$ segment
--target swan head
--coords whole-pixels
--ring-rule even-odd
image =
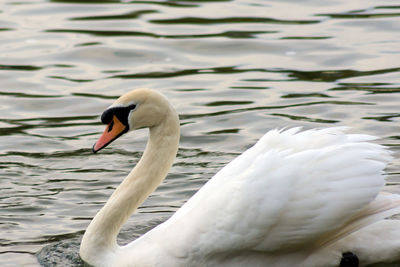
[[[167,99],[160,93],[154,90],[148,89],[135,89],[121,96],[109,107],[105,110],[101,116],[102,123],[107,125],[103,133],[93,147],[93,152],[95,153],[126,133],[133,130],[143,128],[151,128],[160,124],[170,109],[172,109]]]

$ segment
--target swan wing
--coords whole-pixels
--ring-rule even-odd
[[[369,142],[376,138],[366,135],[346,134],[346,127],[337,127],[327,129],[300,131],[299,127],[286,130],[273,130],[267,133],[252,147],[228,164],[210,180],[173,216],[160,227],[163,231],[163,241],[169,251],[177,257],[187,257],[191,255],[214,255],[218,253],[241,251],[272,252],[280,250],[295,250],[302,246],[307,246],[345,226],[359,214],[375,213],[365,208],[376,198],[384,183],[383,170],[391,158],[390,154],[383,146]],[[336,238],[327,238],[330,242]]]

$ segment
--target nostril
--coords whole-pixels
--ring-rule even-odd
[[[112,120],[109,125],[108,128],[108,132],[112,131],[114,124],[114,120]]]

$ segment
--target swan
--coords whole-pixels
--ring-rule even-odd
[[[224,167],[211,179],[169,219],[127,245],[121,246],[117,245],[117,235],[128,218],[165,178],[177,154],[180,135],[179,115],[164,95],[152,89],[136,89],[121,96],[102,114],[101,121],[108,126],[93,147],[93,151],[97,152],[125,133],[141,128],[149,128],[149,138],[142,157],[133,169],[116,189],[104,206],[95,216],[87,228],[81,242],[80,257],[91,266],[308,266],[362,266],[378,262],[391,262],[400,259],[400,221],[386,218],[400,212],[400,196],[381,192],[384,182],[383,170],[391,158],[390,152],[383,146],[373,143],[374,137],[367,135],[346,133],[347,128],[339,127],[305,130],[298,128],[268,131],[257,143]]]

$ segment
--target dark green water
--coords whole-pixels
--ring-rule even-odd
[[[277,1],[265,0],[151,1],[5,0],[0,3],[0,266],[38,266],[38,258],[45,266],[72,266],[79,263],[77,255],[79,240],[89,222],[115,188],[138,160],[145,145],[146,130],[123,137],[101,153],[93,155],[90,148],[103,130],[98,115],[121,94],[133,88],[146,87],[157,89],[169,97],[180,113],[182,126],[181,145],[176,163],[165,181],[128,222],[121,235],[122,243],[131,240],[170,216],[219,169],[252,144],[268,129],[300,125],[306,128],[344,125],[353,127],[353,131],[380,136],[380,143],[389,145],[396,157],[388,170],[389,190],[399,192],[400,172],[400,4],[394,1],[342,0]]]

